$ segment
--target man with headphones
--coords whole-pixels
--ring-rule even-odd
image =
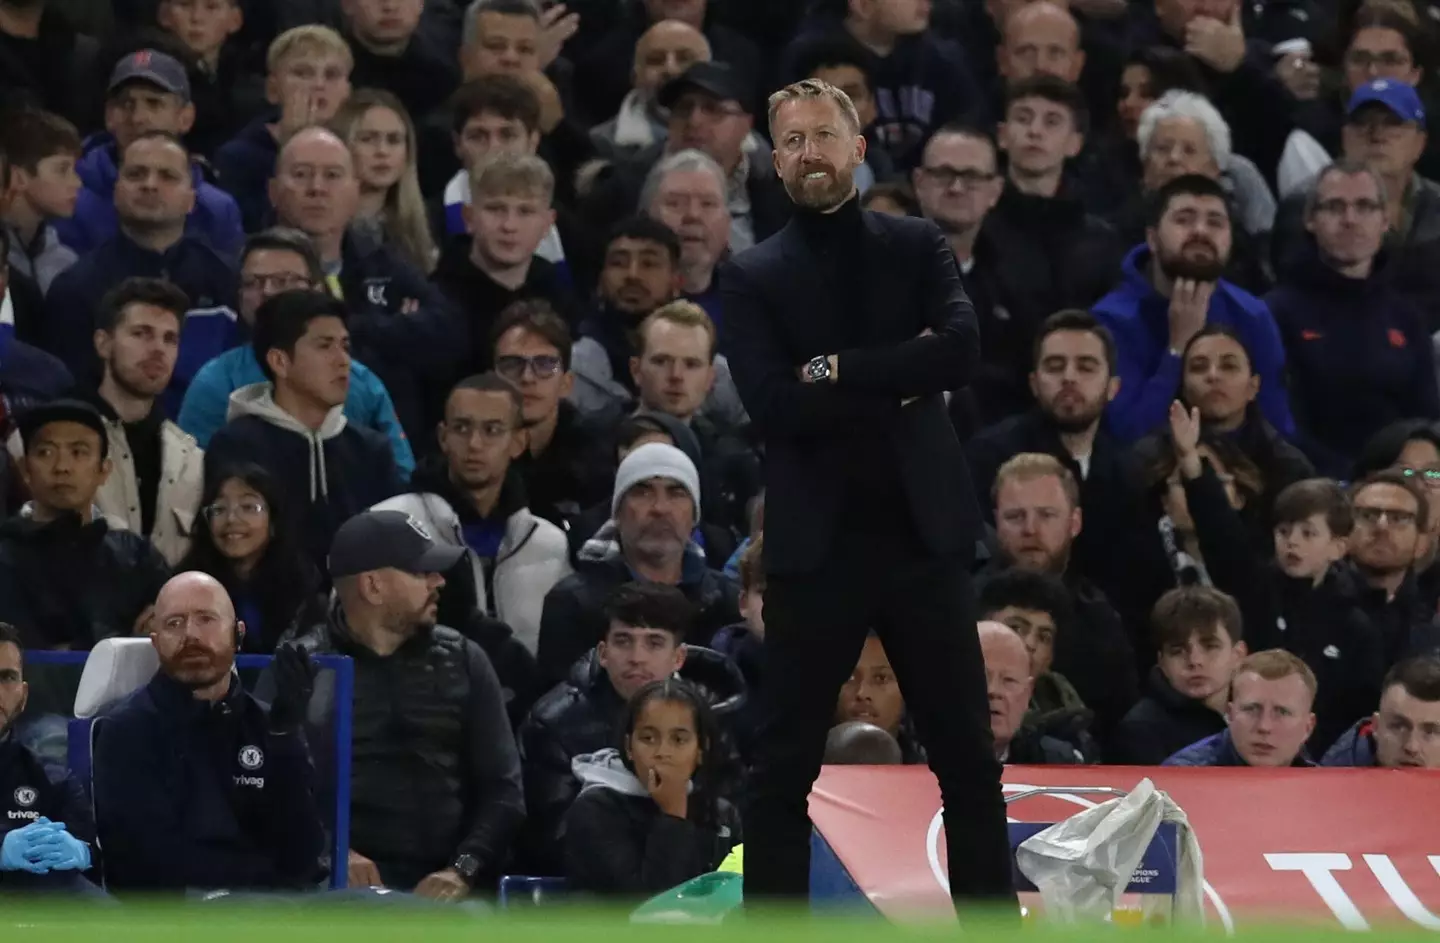
[[[317,671],[304,649],[286,645],[277,650],[272,668],[276,693],[268,710],[242,687],[233,665],[245,631],[224,588],[209,575],[187,571],[168,580],[156,600],[150,635],[161,665],[156,677],[103,718],[97,732],[93,763],[96,820],[105,856],[106,885],[114,891],[175,889],[279,890],[311,888],[320,880],[324,834],[314,795],[314,773],[302,730]]]

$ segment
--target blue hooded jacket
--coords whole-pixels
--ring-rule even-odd
[[[1378,765],[1373,735],[1374,722],[1372,718],[1366,717],[1355,724],[1337,739],[1323,755],[1320,765],[1326,767],[1374,767]]]
[[[1179,751],[1164,761],[1161,766],[1209,767],[1222,766],[1250,766],[1240,754],[1238,754],[1228,729],[1197,742]],[[1290,766],[1297,767],[1312,767],[1316,765],[1303,748]]]
[[[226,350],[203,365],[189,385],[178,413],[177,425],[196,439],[201,448],[208,448],[212,435],[225,425],[231,393],[242,387],[267,381],[249,344]],[[415,467],[415,459],[388,392],[378,377],[363,364],[352,360],[349,389],[343,411],[348,420],[358,425],[384,434],[389,440],[397,469],[407,483]]]
[[[71,218],[53,220],[61,243],[82,255],[93,250],[118,232],[118,220],[114,204],[114,190],[118,175],[118,160],[114,138],[106,132],[89,137],[75,169],[84,184],[78,195],[74,214]],[[230,195],[206,181],[201,166],[192,163],[192,180],[196,195],[195,204],[187,220],[186,235],[204,239],[223,256],[235,258],[243,245],[244,235],[239,207]]]
[[[1151,255],[1148,245],[1142,244],[1130,251],[1123,262],[1121,284],[1094,305],[1091,313],[1114,335],[1117,358],[1116,374],[1121,381],[1119,393],[1106,410],[1106,423],[1111,433],[1124,442],[1133,442],[1166,425],[1169,407],[1181,388],[1182,368],[1181,358],[1169,352],[1169,300],[1154,289],[1147,274]],[[1276,323],[1264,302],[1223,279],[1218,282],[1207,312],[1207,323],[1228,325],[1238,333],[1250,356],[1253,367],[1261,382],[1258,401],[1262,414],[1286,439],[1293,439],[1296,431],[1284,383],[1285,353]]]

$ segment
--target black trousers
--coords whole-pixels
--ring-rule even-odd
[[[977,635],[969,576],[962,559],[929,556],[910,538],[888,540],[841,538],[829,563],[817,572],[797,576],[769,575],[764,598],[766,675],[762,729],[745,824],[746,859],[744,890],[747,903],[781,897],[808,898],[811,826],[807,800],[821,767],[827,731],[833,724],[840,688],[853,671],[869,631],[879,634],[943,796],[951,894],[959,902],[1015,903],[1005,810],[1000,784],[1001,766],[993,751],[984,668]]]

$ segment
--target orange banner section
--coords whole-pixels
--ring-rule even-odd
[[[1418,770],[1286,769],[1281,770],[1108,767],[1007,767],[1004,774],[1007,795],[1035,786],[1110,787],[1127,790],[1147,776],[1186,811],[1204,853],[1207,909],[1210,920],[1230,927],[1268,920],[1311,920],[1358,930],[1406,921],[1440,931],[1440,772]],[[816,826],[859,886],[882,912],[898,921],[932,918],[948,912],[945,841],[940,821],[940,796],[933,775],[923,767],[826,767],[811,796],[810,811]],[[1027,822],[1053,822],[1109,797],[1035,797],[1009,805],[1010,818]]]

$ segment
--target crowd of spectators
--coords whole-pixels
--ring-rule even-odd
[[[1427,136],[1434,8],[1408,0],[568,0],[0,0],[0,698],[0,888],[300,890],[343,868],[351,881],[447,900],[489,892],[504,872],[567,876],[577,889],[637,897],[713,869],[741,839],[747,771],[765,727],[758,692],[788,681],[765,670],[764,457],[726,361],[724,262],[787,226],[792,206],[772,166],[766,99],[787,82],[817,77],[853,100],[868,147],[855,181],[864,208],[928,219],[944,234],[975,310],[981,355],[973,381],[947,398],[987,525],[971,556],[982,647],[996,756],[1004,763],[1440,767],[1440,153]],[[24,657],[130,635],[152,639],[160,672],[98,724],[91,782],[66,777],[53,733],[68,692]],[[835,706],[826,762],[924,764],[928,757],[879,637],[869,637]],[[355,662],[349,860],[326,856],[325,792],[306,725],[338,708],[310,655],[345,654]],[[234,673],[237,653],[275,656],[253,692]],[[877,446],[873,429],[854,429],[857,451]]]

